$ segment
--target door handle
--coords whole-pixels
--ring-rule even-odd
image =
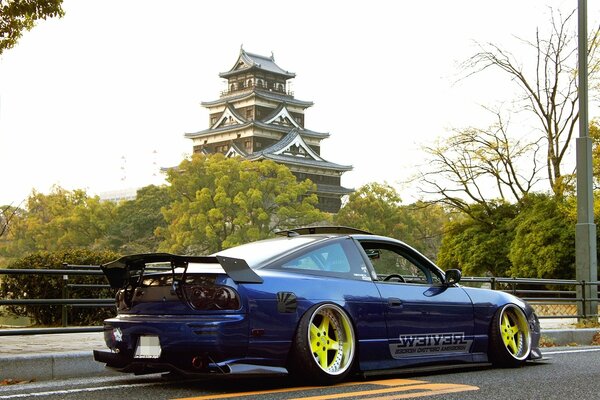
[[[402,306],[402,302],[400,299],[396,298],[388,298],[388,305],[391,307],[400,307]]]

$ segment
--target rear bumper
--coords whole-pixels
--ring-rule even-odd
[[[178,365],[164,362],[153,361],[133,360],[125,356],[111,352],[94,350],[94,360],[105,364],[108,368],[125,373],[133,373],[137,375],[168,372],[175,372],[184,376],[234,375],[249,375],[264,374],[273,375],[288,374],[287,368],[262,365],[247,364],[242,362],[229,363],[225,362],[220,364],[211,362],[207,359],[203,360],[203,364],[196,364],[193,369],[185,368],[181,369]]]
[[[109,351],[94,351],[94,360],[105,363],[109,367],[120,371],[141,374],[171,371],[186,371],[192,373],[224,373],[228,372],[221,364],[246,357],[248,345],[248,324],[245,314],[227,314],[227,315],[185,316],[141,316],[123,315],[104,321],[104,338]],[[140,356],[140,348],[144,343],[144,337],[155,337],[160,350],[152,356]]]

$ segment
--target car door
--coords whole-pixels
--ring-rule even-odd
[[[469,355],[473,338],[473,306],[469,297],[463,289],[455,285],[444,285],[442,271],[417,251],[400,242],[377,240],[359,240],[377,277],[375,283],[380,293],[384,305],[390,356],[401,365],[424,361],[435,361],[441,359],[453,359],[469,361]]]

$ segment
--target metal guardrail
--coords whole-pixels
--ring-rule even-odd
[[[538,312],[538,318],[570,318],[585,319],[598,317],[598,305],[600,301],[598,294],[599,281],[583,281],[559,279],[502,278],[490,277],[464,277],[460,280],[462,285],[469,286],[473,284],[488,285],[490,289],[503,291],[517,296],[526,301],[535,308],[539,308],[543,306],[562,306],[563,313],[545,315]],[[577,312],[565,312],[572,309]],[[588,312],[589,308],[596,312]],[[555,309],[561,310],[561,307],[555,307]]]
[[[81,327],[68,326],[68,307],[115,307],[114,298],[70,298],[71,293],[71,289],[83,289],[81,288],[101,289],[110,288],[109,284],[69,284],[69,276],[104,276],[98,265],[81,265],[63,264],[63,269],[0,269],[0,275],[55,275],[62,276],[62,290],[60,299],[0,299],[0,306],[13,305],[40,305],[44,306],[61,305],[61,323],[62,327],[56,328],[32,328],[0,329],[0,336],[64,333],[89,332],[102,332],[103,326]]]
[[[589,305],[594,305],[593,309],[597,311],[598,296],[590,296],[589,293],[598,293],[590,288],[598,288],[600,282],[592,282],[558,279],[537,279],[482,277],[462,277],[461,285],[468,286],[486,287],[495,290],[499,290],[513,294],[527,301],[534,307],[552,306],[563,311],[549,315],[538,313],[539,318],[598,318],[598,313],[586,313]],[[63,275],[62,298],[58,299],[0,299],[0,306],[11,305],[62,305],[62,328],[34,328],[0,329],[0,336],[61,333],[88,332],[102,332],[102,326],[84,327],[78,327],[68,326],[67,312],[69,307],[114,307],[114,298],[70,298],[70,289],[89,288],[101,290],[111,286],[102,284],[68,284],[69,276],[93,276],[104,275],[98,266],[64,264],[62,269],[0,269],[0,275]]]

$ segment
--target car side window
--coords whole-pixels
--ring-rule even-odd
[[[396,282],[416,284],[441,284],[442,280],[440,275],[414,254],[398,246],[387,245],[365,242],[367,243],[361,243],[376,273],[379,280],[384,280],[389,279],[388,282]],[[395,276],[400,274],[400,277]]]
[[[322,275],[336,276],[354,279],[371,280],[368,270],[360,253],[353,241],[348,240],[340,240],[303,252],[299,255],[288,257],[275,265],[272,268],[287,270],[295,270]]]
[[[340,272],[350,272],[350,263],[340,243],[335,243],[330,245],[324,246],[294,259],[285,262],[281,267],[285,269],[291,268],[313,270]]]

